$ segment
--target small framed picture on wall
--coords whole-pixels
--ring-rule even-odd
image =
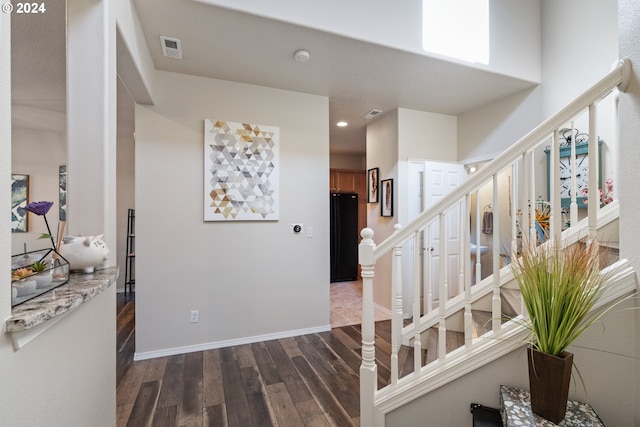
[[[380,181],[381,195],[381,216],[386,217],[393,217],[393,179],[388,179]]]
[[[378,196],[379,194],[379,168],[373,168],[368,170],[367,182],[368,184],[368,194],[367,203],[377,203],[379,200]]]
[[[28,212],[26,211],[26,207],[29,201],[28,197],[29,191],[29,175],[11,174],[11,232],[28,232]]]

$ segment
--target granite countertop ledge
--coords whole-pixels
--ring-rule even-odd
[[[119,272],[119,267],[114,266],[98,270],[93,273],[86,273],[72,272],[67,283],[13,308],[11,317],[6,320],[6,332],[19,332],[27,330],[65,313],[100,294],[110,286],[116,282]]]

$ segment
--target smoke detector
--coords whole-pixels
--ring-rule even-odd
[[[182,53],[181,40],[174,38],[164,36],[160,36],[161,42],[162,52],[164,56],[176,59],[182,59]]]
[[[378,115],[382,113],[382,111],[381,110],[373,109],[367,113],[363,116],[361,116],[365,119],[372,119]]]
[[[295,61],[302,63],[306,62],[310,60],[310,53],[306,50],[298,50],[294,53],[294,57]]]

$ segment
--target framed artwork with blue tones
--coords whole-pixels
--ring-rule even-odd
[[[66,165],[60,165],[59,168],[59,221],[66,221],[67,196],[67,192],[66,188],[67,178]]]
[[[29,175],[11,174],[11,222],[12,232],[28,232],[28,217],[26,209],[28,202]]]

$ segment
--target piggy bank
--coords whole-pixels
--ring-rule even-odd
[[[68,236],[63,238],[62,243],[57,251],[69,262],[71,270],[81,270],[86,273],[92,273],[95,267],[104,263],[107,259],[109,254],[109,250],[102,239],[104,235],[96,236]]]

